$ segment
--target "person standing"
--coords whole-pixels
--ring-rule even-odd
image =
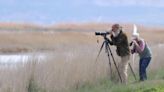
[[[122,27],[118,24],[114,24],[113,26],[112,24],[111,37],[111,41],[109,41],[110,45],[112,45],[116,46],[117,50],[116,48],[117,55],[121,57],[121,61],[118,66],[121,77],[122,83],[127,84],[128,80],[128,76],[127,72],[128,68],[128,62],[130,58],[130,51],[128,42],[127,35],[122,31]]]

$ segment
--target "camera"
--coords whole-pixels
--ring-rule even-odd
[[[133,42],[131,42],[130,41],[129,46],[132,46],[133,44]]]
[[[101,35],[99,36],[105,36],[110,34],[110,32],[95,32],[95,35],[97,36]]]

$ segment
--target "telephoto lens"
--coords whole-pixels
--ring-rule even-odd
[[[111,33],[107,32],[95,32],[95,35],[99,36],[98,35],[104,36],[105,35],[109,35]]]

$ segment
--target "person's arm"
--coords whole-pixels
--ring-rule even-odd
[[[145,44],[144,40],[140,40],[140,43],[138,43],[134,40],[133,42],[135,46],[135,49],[138,50],[136,51],[140,53],[143,52],[144,48],[145,48]]]
[[[108,39],[109,38],[106,38],[104,39],[108,41],[110,45],[113,45],[113,41]]]

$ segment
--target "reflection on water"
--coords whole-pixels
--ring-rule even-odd
[[[16,54],[1,54],[0,57],[0,65],[3,66],[9,66],[14,65],[20,62],[25,62],[35,59],[37,59],[37,61],[45,60],[47,56],[46,57],[46,53],[18,53],[20,54],[14,53]]]

